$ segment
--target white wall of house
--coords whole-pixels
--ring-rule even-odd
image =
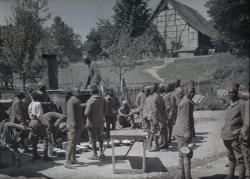
[[[173,7],[169,4],[169,8],[165,10],[160,12],[156,17],[153,22],[157,27],[160,33],[165,40],[166,45],[168,50],[171,50],[172,47],[171,42],[172,41],[181,43],[182,47],[181,49],[190,51],[195,50],[198,46],[198,31],[193,28],[187,24],[184,20]]]

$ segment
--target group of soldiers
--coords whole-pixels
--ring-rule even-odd
[[[135,113],[141,121],[143,129],[147,135],[148,141],[148,148],[151,153],[163,149],[167,149],[174,139],[177,142],[179,154],[179,174],[176,176],[182,179],[191,179],[191,160],[193,156],[193,151],[192,140],[195,136],[194,118],[193,116],[195,105],[192,99],[195,94],[195,82],[191,80],[181,87],[181,80],[170,81],[162,84],[155,83],[154,85],[143,87],[137,96],[135,102],[136,108],[133,110],[126,100],[122,100],[121,105],[118,100],[112,89],[107,89],[104,95],[100,90],[99,86],[101,78],[96,64],[86,57],[85,62],[89,67],[89,76],[86,85],[90,94],[87,100],[81,90],[75,89],[68,92],[66,96],[67,110],[67,116],[58,112],[54,104],[46,92],[46,85],[40,85],[38,89],[28,93],[20,91],[16,93],[16,97],[8,113],[0,106],[0,137],[2,146],[9,145],[16,150],[21,146],[24,152],[29,152],[28,144],[32,144],[32,160],[38,160],[40,156],[37,151],[37,146],[40,139],[44,139],[44,160],[51,160],[51,147],[57,143],[58,138],[64,138],[61,140],[67,140],[66,159],[64,164],[65,168],[72,169],[76,167],[73,165],[80,162],[76,160],[76,147],[80,142],[81,135],[84,127],[88,132],[88,137],[92,147],[92,154],[89,159],[98,160],[105,159],[103,141],[104,132],[109,139],[110,135],[110,130],[114,130],[118,121],[121,127],[130,127],[134,129],[138,127],[135,122],[134,115]],[[226,149],[227,147],[229,162],[229,173],[226,179],[233,179],[236,165],[239,164],[239,179],[245,178],[245,174],[249,169],[249,99],[246,103],[239,99],[239,84],[234,82],[229,84],[229,95],[231,102],[226,112],[225,123],[221,133]],[[97,142],[100,144],[97,148]],[[99,155],[97,152],[99,146]]]

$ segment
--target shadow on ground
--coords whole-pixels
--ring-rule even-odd
[[[24,177],[31,178],[36,177],[50,179],[50,178],[45,175],[44,176],[41,172],[40,174],[39,172],[47,169],[50,168],[62,165],[64,164],[57,163],[53,161],[49,161],[37,160],[34,162],[26,163],[26,164],[20,167],[13,167],[2,169],[0,170],[0,174],[6,175],[7,176],[11,178],[14,177]]]
[[[220,174],[215,174],[217,175],[208,176],[200,177],[200,179],[223,179],[227,176],[226,175]]]

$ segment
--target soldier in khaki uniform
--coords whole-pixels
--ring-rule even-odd
[[[143,108],[143,115],[144,131],[147,132],[147,137],[149,140],[150,124],[150,119],[149,117],[151,108],[150,110],[150,108],[152,93],[152,88],[151,86],[147,86],[146,88],[145,86],[145,93],[146,97],[145,102]]]
[[[142,117],[142,113],[144,104],[146,99],[145,90],[144,88],[146,87],[142,87],[140,92],[137,94],[135,104],[137,108],[138,108],[140,113],[139,112],[140,117]]]
[[[166,95],[164,96],[164,100],[166,107],[167,114],[168,118],[168,125],[167,123],[168,131],[168,140],[167,138],[168,144],[171,144],[172,140],[172,136],[173,126],[174,126],[177,114],[177,108],[175,94],[174,89],[174,85],[175,85],[173,81],[170,81],[167,86],[166,91]]]
[[[192,138],[195,136],[194,131],[194,119],[193,115],[194,109],[194,105],[192,101],[192,99],[195,93],[194,82],[190,80],[187,84],[186,89],[186,94],[182,99],[178,107],[178,111],[176,123],[174,127],[173,134],[175,137],[178,145],[179,155],[179,167],[180,171],[179,174],[179,178],[184,179],[191,179],[191,159],[193,155],[192,149],[187,146],[191,143]],[[185,152],[181,149],[185,149],[185,148],[189,151]]]
[[[160,95],[159,92],[159,84],[155,83],[157,84],[154,84],[152,97],[150,101],[151,102],[150,107],[151,105],[150,110],[151,110],[149,115],[150,121],[150,133],[149,142],[149,146],[151,146],[151,145],[154,140],[154,145],[148,150],[151,152],[159,151],[159,123],[162,122],[163,114],[165,110],[165,106],[163,100]]]
[[[75,156],[76,148],[77,143],[79,143],[81,133],[84,121],[83,110],[80,99],[81,99],[80,91],[78,89],[74,89],[70,98],[68,99],[67,104],[67,121],[66,119],[67,129],[68,141],[68,145],[66,153],[66,160],[64,164],[65,168],[74,169],[75,167],[71,164],[78,163]]]
[[[244,159],[246,170],[247,177],[245,178],[249,179],[250,177],[250,138],[249,134],[250,130],[250,125],[249,108],[249,98],[246,102],[245,109],[245,114],[244,119],[243,126],[241,130],[240,140],[241,142],[241,147]],[[250,81],[248,86],[249,90],[249,94],[250,92]]]
[[[165,105],[165,109],[163,119],[161,123],[160,124],[160,149],[163,149],[168,148],[168,110],[167,112],[168,106],[168,95],[166,93],[166,85],[164,84],[160,84],[160,88],[159,91],[163,100]]]
[[[86,108],[84,113],[87,118],[87,121],[86,126],[88,130],[88,133],[90,137],[92,146],[92,150],[93,154],[90,158],[90,159],[94,160],[98,159],[96,143],[99,142],[100,148],[100,152],[99,159],[103,159],[103,157],[105,157],[103,149],[103,136],[102,136],[104,124],[104,118],[107,111],[107,105],[105,99],[100,95],[99,94],[98,86],[96,85],[92,85],[88,86],[90,87],[91,96],[88,100],[86,104]]]
[[[228,89],[229,95],[231,102],[230,106],[226,109],[225,123],[223,127],[221,132],[221,136],[223,139],[224,144],[227,149],[229,162],[229,172],[227,178],[228,179],[233,179],[236,166],[237,162],[239,166],[239,179],[245,179],[245,173],[246,169],[242,152],[241,147],[240,135],[244,120],[245,112],[245,103],[239,99],[238,92],[239,88],[239,84],[234,82],[231,82]]]
[[[86,89],[89,86],[87,85],[91,85],[95,84],[99,86],[100,83],[102,79],[100,73],[97,63],[93,61],[91,56],[86,56],[88,57],[84,57],[84,62],[87,66],[88,65],[89,72],[88,76],[85,86]]]

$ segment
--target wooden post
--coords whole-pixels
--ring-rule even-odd
[[[47,60],[47,66],[48,72],[47,70],[48,78],[48,85],[49,89],[58,89],[58,66],[56,56],[58,55],[52,54],[42,54],[42,57]]]

